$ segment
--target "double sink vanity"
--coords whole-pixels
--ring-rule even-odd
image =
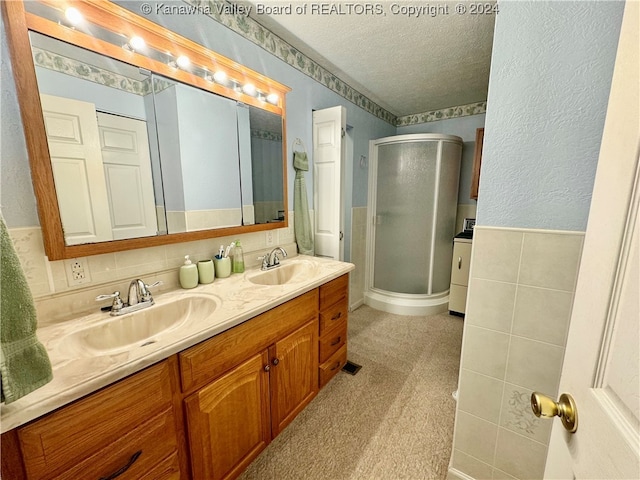
[[[140,478],[159,479],[212,479],[235,478],[293,419],[347,362],[348,274],[353,264],[299,255],[268,271],[256,269],[189,290],[179,290],[158,295],[153,306],[117,317],[103,311],[39,329],[38,336],[49,352],[55,376],[51,383],[2,409],[2,477],[14,479]]]

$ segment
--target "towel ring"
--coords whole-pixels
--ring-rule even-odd
[[[292,146],[292,151],[296,151],[295,149],[296,145],[300,145],[302,148],[302,150],[305,154],[306,152],[306,147],[304,143],[300,138],[296,138],[293,143]]]

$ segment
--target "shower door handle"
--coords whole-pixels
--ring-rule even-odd
[[[460,271],[462,264],[462,258],[460,255],[458,258],[458,268]]]
[[[340,231],[339,234],[339,239],[340,241],[343,240],[344,235],[342,231]]]

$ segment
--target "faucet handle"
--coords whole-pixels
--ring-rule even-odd
[[[265,254],[265,255],[257,257],[258,260],[262,260],[262,264],[261,266],[262,270],[266,270],[270,266],[269,263],[269,254]]]
[[[152,284],[148,284],[142,283],[143,289],[141,289],[141,296],[142,301],[150,301],[152,297],[151,296],[151,292],[150,294],[149,289],[163,284],[163,281],[157,281]]]
[[[120,291],[116,291],[112,294],[106,294],[100,295],[95,298],[96,301],[101,301],[109,299],[113,299],[112,307],[111,308],[112,312],[117,312],[123,308],[123,303],[120,297]]]

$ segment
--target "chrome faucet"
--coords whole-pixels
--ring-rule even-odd
[[[149,291],[149,289],[163,284],[162,280],[149,285],[145,284],[141,279],[136,279],[130,282],[128,293],[128,302],[124,303],[120,297],[120,292],[117,291],[112,294],[100,295],[96,297],[96,301],[100,301],[108,299],[113,299],[110,314],[112,316],[122,315],[151,306],[155,303]]]
[[[280,265],[280,259],[278,256],[278,252],[280,252],[283,258],[287,258],[287,253],[285,249],[279,246],[273,249],[270,253],[260,258],[262,259],[262,265],[261,270],[267,270],[276,267]]]

